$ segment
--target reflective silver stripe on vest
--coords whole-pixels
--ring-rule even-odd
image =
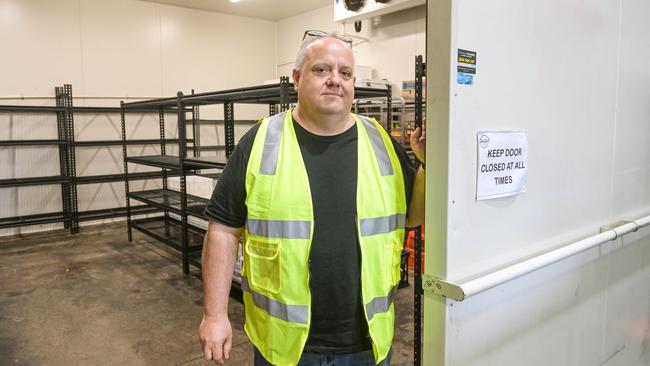
[[[395,214],[390,216],[362,219],[360,220],[360,224],[361,236],[368,236],[372,235],[388,233],[396,230],[405,226],[406,214]]]
[[[255,306],[265,311],[272,316],[293,323],[308,324],[309,314],[309,307],[305,305],[290,305],[282,303],[276,300],[271,299],[266,296],[251,290],[248,281],[246,277],[241,277],[241,284],[242,290],[251,294]]]
[[[386,147],[376,126],[370,118],[360,115],[358,116],[366,128],[372,147],[375,153],[376,159],[378,163],[381,175],[386,176],[393,175],[393,169]]]
[[[377,297],[370,301],[366,306],[366,311],[368,320],[371,320],[375,314],[379,313],[383,313],[387,312],[390,308],[390,306],[393,301],[397,291],[397,287],[393,287],[387,296]]]
[[[247,229],[251,234],[269,238],[296,239],[309,239],[311,232],[311,221],[276,220],[247,219]]]
[[[281,141],[283,124],[286,115],[286,111],[277,114],[272,116],[271,115],[265,138],[259,173],[269,175],[275,175],[278,162],[279,150]]]

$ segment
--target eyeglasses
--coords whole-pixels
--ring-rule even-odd
[[[352,48],[353,43],[353,39],[334,33],[328,33],[323,31],[317,30],[306,30],[303,36],[303,41],[307,39],[316,38],[332,37],[342,41],[348,45],[348,47]]]

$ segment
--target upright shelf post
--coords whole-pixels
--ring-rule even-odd
[[[166,149],[165,126],[165,116],[163,107],[158,107],[159,134],[160,142],[160,147],[161,155],[164,156],[166,155]],[[168,173],[166,169],[162,168],[161,171],[161,182],[163,191],[168,189]],[[164,210],[165,224],[165,232],[168,236],[170,231],[169,220],[169,210]]]
[[[132,241],[131,209],[130,207],[129,188],[129,176],[128,172],[127,151],[127,146],[126,142],[127,138],[126,133],[126,126],[124,102],[120,100],[121,127],[122,148],[123,154],[124,183],[125,187],[125,194],[126,204],[125,202],[127,221],[128,241]]]
[[[201,149],[200,148],[200,113],[198,104],[197,105],[192,106],[192,130],[193,136],[192,134],[193,150],[193,156],[198,157],[200,156]],[[194,94],[194,89],[192,89],[192,94]]]
[[[64,222],[64,229],[71,229],[72,216],[70,206],[70,194],[69,181],[67,182],[61,183],[61,193]],[[68,148],[67,144],[58,146],[59,155],[60,175],[65,177],[69,176],[68,152]],[[57,118],[57,136],[59,141],[67,141],[67,129],[65,112],[63,109],[56,112]],[[64,92],[63,87],[55,87],[55,93],[56,107],[60,108],[64,108]]]
[[[414,287],[414,366],[420,366],[421,362],[421,320],[422,316],[421,311],[421,305],[423,292],[422,287],[422,265],[421,261],[422,255],[422,243],[421,238],[422,226],[418,226],[414,231],[415,236],[414,241],[414,252],[415,256],[414,261],[415,282]],[[423,94],[422,90],[423,78],[425,71],[425,64],[423,63],[422,56],[418,55],[415,60],[415,74],[416,78],[415,83],[415,128],[422,128],[423,124]]]
[[[289,97],[290,91],[289,77],[287,76],[282,76],[280,79],[281,83],[280,90],[280,112],[288,110],[290,107],[290,101]]]
[[[165,127],[165,117],[164,112],[162,107],[158,108],[159,129],[160,143],[160,147],[161,155],[166,155]],[[163,168],[162,173],[162,185],[163,189],[167,189],[167,172]]]
[[[389,83],[387,83],[387,109],[386,113],[387,123],[387,127],[386,129],[389,135],[391,134],[392,124],[392,85]]]
[[[235,146],[234,137],[234,106],[232,102],[224,102],[224,129],[226,145],[226,158],[230,157],[230,156],[233,151]]]
[[[184,166],[184,161],[187,156],[187,148],[186,143],[187,139],[186,132],[186,118],[184,104],[182,100],[183,94],[180,90],[177,94],[178,126],[179,148],[180,181],[181,221],[181,236],[182,262],[183,274],[189,274],[189,256],[188,233],[187,197],[186,176],[187,172]]]
[[[67,134],[66,133],[67,161],[68,165],[67,176],[68,181],[70,221],[70,229],[73,234],[79,232],[78,207],[76,180],[76,169],[74,125],[73,111],[72,109],[73,105],[72,88],[71,84],[64,84],[63,91],[63,96],[64,116]]]

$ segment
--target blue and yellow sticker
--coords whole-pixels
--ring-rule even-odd
[[[457,83],[463,85],[473,85],[474,79],[475,74],[476,76],[476,57],[477,53],[473,51],[458,49],[457,66]]]

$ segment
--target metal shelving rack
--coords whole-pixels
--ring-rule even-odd
[[[37,146],[58,146],[60,167],[60,175],[55,176],[0,179],[0,188],[61,184],[62,207],[61,211],[49,213],[0,218],[0,228],[10,228],[14,227],[63,222],[66,229],[70,229],[72,234],[79,231],[79,222],[121,217],[128,215],[126,207],[116,207],[85,211],[78,211],[77,189],[79,185],[118,182],[124,181],[124,173],[86,176],[76,176],[76,154],[78,148],[110,146],[159,144],[159,139],[105,140],[96,140],[76,141],[74,135],[74,114],[94,113],[119,114],[122,110],[118,107],[77,107],[73,106],[72,86],[66,83],[63,87],[55,87],[56,106],[12,106],[8,105],[0,106],[0,113],[34,113],[57,114],[57,139],[17,140],[0,140],[0,147]],[[136,180],[155,179],[163,177],[160,172],[131,173],[130,180]],[[157,211],[146,205],[131,207],[132,211],[139,214],[152,213]],[[142,109],[134,108],[127,112],[132,113],[150,113],[151,109]],[[167,139],[167,143],[179,143],[178,139]],[[175,109],[166,109],[163,113],[176,113]]]
[[[121,146],[126,143],[126,146],[159,144],[159,139],[134,139],[123,141],[122,139],[118,140],[93,140],[77,141],[71,140],[73,152],[78,148],[110,146]],[[103,209],[84,211],[77,211],[77,221],[88,221],[120,217],[127,216],[127,211],[126,207],[116,207]],[[75,190],[78,185],[120,182],[124,180],[124,174],[120,173],[115,173],[111,174],[106,174],[86,176],[79,176],[73,175],[73,183]],[[120,114],[123,110],[118,107],[71,107],[73,113],[93,113]],[[131,180],[144,180],[162,178],[161,172],[144,172],[142,173],[136,173],[131,175]],[[141,214],[153,213],[157,211],[145,205],[131,207],[132,211]],[[142,109],[130,109],[129,113],[150,113],[152,110]],[[166,143],[178,143],[178,139],[167,139]],[[164,110],[160,113],[176,113],[176,110]],[[71,131],[74,136],[74,126]]]
[[[125,144],[129,146],[136,145],[143,145],[158,144],[160,140],[154,139],[134,139],[125,141],[121,140],[98,140],[72,141],[73,149],[91,147],[114,146],[121,146]],[[127,212],[126,207],[116,207],[103,209],[78,212],[78,221],[87,221],[121,217],[126,216]],[[108,174],[85,176],[74,176],[74,183],[75,187],[79,185],[116,182],[120,182],[124,180],[124,174],[120,173]],[[117,107],[73,107],[72,111],[76,113],[94,113],[117,114],[121,114],[121,108]],[[161,172],[145,172],[132,174],[131,180],[141,180],[161,178]],[[157,212],[157,211],[145,205],[130,208],[135,212],[142,214]],[[152,111],[139,108],[128,111],[132,113],[148,113]],[[169,143],[178,143],[177,139],[166,140]],[[162,113],[175,113],[175,111],[169,110]]]
[[[63,222],[66,229],[70,229],[72,233],[78,232],[76,190],[73,179],[75,155],[71,141],[74,137],[72,132],[74,127],[72,113],[72,94],[70,85],[55,88],[56,107],[40,106],[12,106],[6,105],[0,106],[0,113],[35,113],[56,114],[57,120],[57,139],[7,140],[0,141],[0,147],[37,146],[58,146],[60,171],[57,176],[24,177],[0,180],[0,188],[5,188],[44,185],[61,185],[62,211],[0,218],[0,228],[6,228]]]
[[[179,156],[171,156],[163,154],[156,156],[128,157],[124,148],[124,169],[127,200],[128,238],[132,240],[132,229],[134,228],[182,252],[183,273],[189,273],[189,264],[200,269],[201,259],[202,236],[195,235],[206,231],[186,222],[189,215],[204,219],[203,211],[207,203],[207,199],[187,194],[186,179],[187,174],[196,174],[202,169],[223,169],[227,161],[215,157],[209,158],[200,156],[200,151],[223,149],[227,159],[235,148],[234,123],[254,124],[254,121],[236,121],[234,117],[234,104],[268,104],[270,115],[289,109],[291,105],[297,102],[297,95],[288,77],[282,77],[278,83],[219,91],[184,95],[180,91],[176,97],[156,99],[122,104],[122,133],[125,138],[125,123],[124,112],[134,108],[154,109],[159,108],[176,108],[178,115]],[[142,192],[130,192],[128,167],[129,163],[150,165],[172,172],[178,172],[180,176],[180,192],[168,190],[165,185],[162,190]],[[198,140],[197,126],[204,124],[220,124],[224,124],[225,143],[224,147],[202,146]],[[129,212],[130,199],[137,200],[162,210],[176,214],[180,219],[165,216],[143,219],[132,219],[133,213]],[[385,98],[389,106],[391,102],[391,88],[388,83],[386,89],[356,87],[354,97],[358,99],[373,98]],[[223,104],[224,116],[223,120],[203,120],[198,117],[198,106]],[[186,129],[188,125],[186,114],[188,110],[193,112],[192,124],[193,136],[192,156],[188,156]],[[391,111],[389,107],[386,114],[389,121]],[[161,147],[164,147],[164,136],[161,136]],[[239,288],[239,284],[233,280],[234,287]],[[152,231],[149,227],[156,227],[156,232]],[[165,122],[161,120],[161,130]]]
[[[128,238],[132,241],[132,230],[135,229],[169,246],[182,254],[183,272],[188,273],[190,263],[200,266],[200,254],[205,230],[187,223],[187,214],[203,218],[203,209],[207,204],[207,199],[186,193],[186,175],[196,173],[202,168],[225,168],[225,160],[214,157],[200,157],[200,139],[196,119],[198,107],[189,108],[179,106],[179,100],[183,93],[179,93],[174,104],[166,103],[166,105],[137,102],[129,103],[121,103],[121,127],[124,164],[124,180],[126,196],[126,213],[128,225]],[[159,111],[159,137],[155,141],[160,144],[160,155],[128,156],[126,134],[126,114],[135,110]],[[162,181],[162,188],[135,192],[130,191],[130,182],[144,174],[159,177]],[[163,111],[174,111],[178,116],[178,139],[170,140],[165,137],[165,120]],[[129,164],[136,164],[159,168],[160,172],[136,173],[129,173]],[[157,216],[142,218],[133,218],[145,212],[137,212],[131,204],[131,200],[143,203],[139,207],[149,207],[148,213],[163,213]],[[172,176],[180,177],[181,191],[169,190],[167,179]],[[169,142],[179,143],[179,155],[167,155],[166,147]],[[186,128],[187,122],[191,122],[193,133],[192,139],[188,141]],[[187,160],[187,143],[192,143],[193,156]],[[192,118],[185,118],[188,112],[192,112]]]

